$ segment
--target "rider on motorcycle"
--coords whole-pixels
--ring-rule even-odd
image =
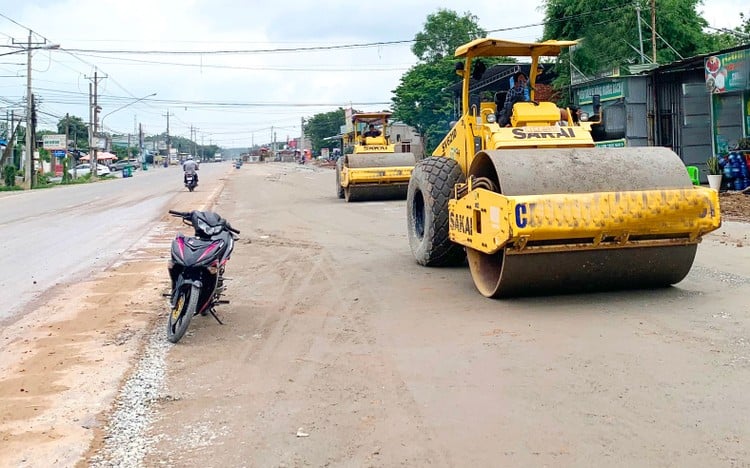
[[[197,171],[199,170],[199,166],[198,162],[193,160],[193,156],[188,154],[187,159],[183,164],[184,176],[184,183],[187,184],[187,175],[190,174],[194,176],[194,179],[196,186],[198,182],[198,178]]]

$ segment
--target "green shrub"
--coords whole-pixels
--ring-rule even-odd
[[[37,177],[37,186],[42,186],[49,185],[50,183],[50,177],[51,173],[44,173],[42,174],[38,174]]]
[[[3,173],[4,185],[7,187],[11,187],[15,186],[15,181],[17,170],[15,166],[11,165],[6,165],[3,169]]]

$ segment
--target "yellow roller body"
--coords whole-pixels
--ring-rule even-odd
[[[530,254],[542,252],[635,247],[647,245],[683,245],[696,243],[699,237],[720,227],[717,192],[708,188],[692,187],[683,189],[518,196],[508,197],[482,188],[473,190],[469,186],[469,194],[461,199],[449,201],[449,220],[451,240],[484,253],[493,254],[505,247],[511,246],[510,254]]]
[[[449,202],[449,234],[451,240],[466,247],[474,282],[481,293],[489,297],[527,294],[539,292],[663,286],[681,281],[690,269],[700,237],[721,225],[717,192],[692,185],[682,162],[674,153],[664,148],[626,148],[620,149],[556,148],[544,149],[486,151],[477,155],[471,167],[467,184],[456,187],[457,198]],[[488,180],[492,182],[492,191],[485,185]]]
[[[347,155],[346,162],[342,168],[340,182],[347,194],[347,201],[360,201],[382,199],[405,198],[408,184],[416,159],[412,153],[383,153],[372,151],[363,151]]]

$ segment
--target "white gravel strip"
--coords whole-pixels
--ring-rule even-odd
[[[152,443],[146,436],[153,417],[153,405],[160,399],[166,373],[166,355],[171,345],[166,339],[163,323],[159,320],[152,331],[145,349],[135,371],[124,385],[115,403],[115,410],[111,417],[105,430],[104,445],[95,456],[91,458],[89,467],[141,467],[143,459]]]

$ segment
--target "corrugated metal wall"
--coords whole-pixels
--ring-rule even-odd
[[[654,112],[654,102],[650,103],[650,113],[653,119],[654,145],[672,148],[686,164],[702,166],[712,153],[710,114],[710,95],[706,89],[702,71],[691,70],[682,72],[668,73],[661,73],[656,76],[656,111]]]

